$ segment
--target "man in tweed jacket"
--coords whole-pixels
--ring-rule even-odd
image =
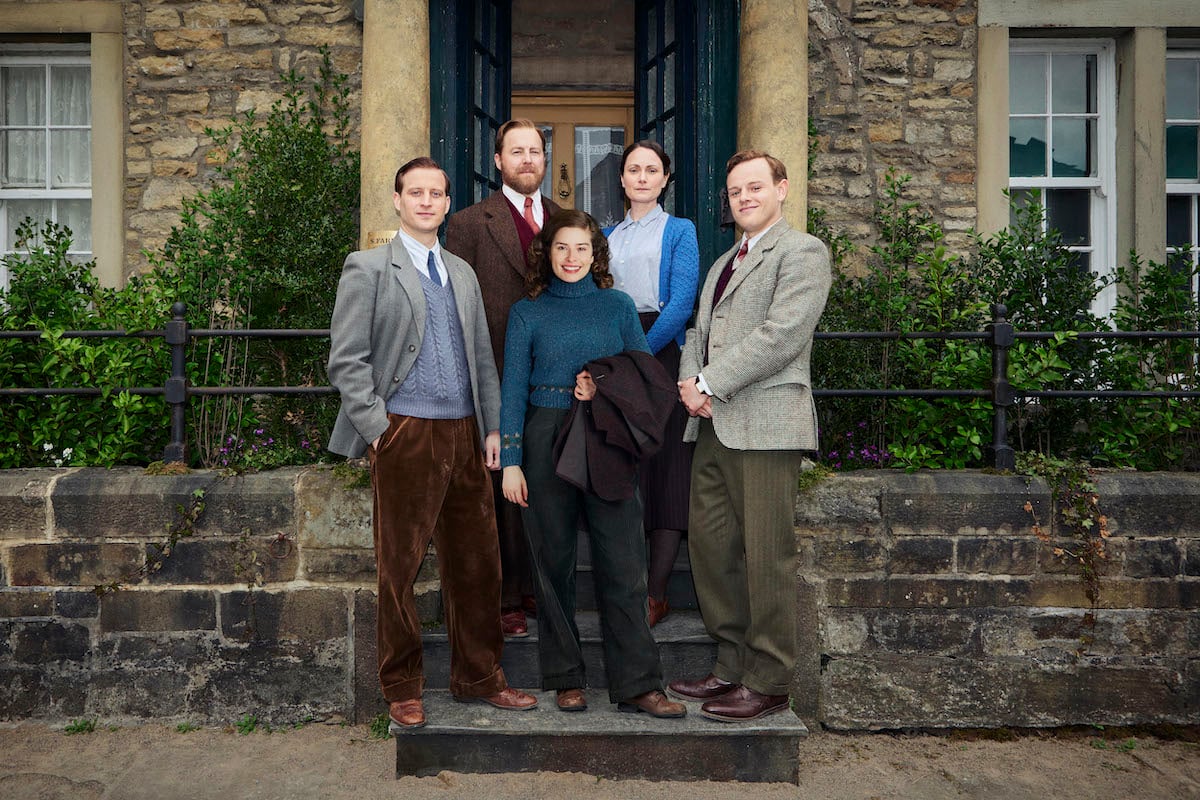
[[[713,265],[700,296],[695,327],[687,332],[680,369],[680,397],[691,415],[684,439],[697,442],[693,459],[689,527],[689,551],[700,607],[707,630],[718,644],[717,662],[707,677],[671,682],[669,692],[682,699],[702,701],[701,714],[723,722],[753,720],[788,708],[788,689],[797,657],[796,622],[796,553],[793,530],[793,505],[803,455],[817,448],[817,426],[809,368],[814,332],[832,283],[828,250],[818,239],[791,228],[781,215],[788,187],[785,165],[765,152],[746,149],[727,162],[727,190],[734,219],[743,232],[740,242]]]

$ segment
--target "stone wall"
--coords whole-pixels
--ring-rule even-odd
[[[1113,533],[1094,622],[1077,575],[1030,532],[1029,501],[1044,523],[1053,518],[1051,499],[1041,482],[969,472],[908,475],[884,472],[841,475],[825,481],[798,499],[796,520],[802,575],[799,597],[806,646],[793,691],[804,716],[836,729],[1200,722],[1200,475],[1118,473],[1100,478],[1101,502]],[[0,471],[0,720],[94,717],[110,720],[148,718],[227,722],[248,712],[277,723],[312,717],[369,720],[382,709],[374,674],[374,566],[371,548],[369,489],[352,487],[328,469],[316,467],[225,478],[203,471],[180,477],[148,476],[133,468]],[[99,598],[91,588],[135,572],[198,489],[206,505],[192,536],[180,542],[159,570]],[[441,611],[432,557],[417,582],[422,619],[435,623]],[[261,574],[261,585],[248,592],[249,574]]]
[[[204,188],[218,157],[204,129],[224,127],[239,114],[251,109],[265,112],[282,94],[281,74],[293,69],[302,74],[315,74],[321,45],[329,46],[336,69],[351,76],[353,113],[358,114],[361,71],[362,27],[353,17],[351,3],[338,0],[295,0],[284,3],[231,0],[221,3],[169,0],[131,0],[124,4],[126,32],[126,99],[128,130],[125,141],[126,267],[129,272],[147,268],[142,249],[157,250],[178,220],[182,199]],[[357,139],[357,120],[352,135]]]
[[[809,184],[809,206],[825,209],[833,229],[847,233],[858,248],[850,257],[851,268],[861,263],[876,235],[871,220],[876,201],[882,198],[883,177],[890,168],[913,177],[907,195],[930,208],[948,233],[947,242],[952,250],[964,251],[972,244],[968,232],[976,220],[975,192],[976,0],[809,0],[809,113],[816,123],[818,152]]]
[[[582,10],[578,4],[559,4],[519,0],[512,2],[512,83],[514,90],[563,89],[633,90],[634,4],[631,0],[609,0],[588,3]]]

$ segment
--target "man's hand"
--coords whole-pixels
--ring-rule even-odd
[[[498,430],[489,432],[485,438],[484,452],[485,460],[485,465],[489,470],[494,471],[499,470],[500,464],[500,435]]]
[[[522,507],[528,507],[528,492],[526,480],[521,467],[515,465],[503,467],[502,490],[506,499]]]
[[[575,376],[577,381],[573,396],[582,401],[588,401],[593,399],[596,393],[596,387],[593,378],[588,370],[583,370]]]
[[[699,390],[696,377],[691,377],[677,383],[681,402],[684,404],[690,416],[700,416],[711,418],[711,398]]]

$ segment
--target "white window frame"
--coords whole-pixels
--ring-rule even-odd
[[[92,70],[91,46],[86,43],[45,43],[19,44],[4,44],[0,56],[0,66],[45,66],[46,84],[45,91],[49,97],[49,66],[85,66]],[[49,174],[44,187],[0,188],[0,212],[7,200],[72,200],[83,199],[93,202],[94,179],[90,174],[88,188],[77,187],[54,189],[49,186]],[[0,256],[14,252],[15,242],[9,242],[6,217],[0,214]],[[50,153],[51,143],[50,128],[83,130],[86,126],[51,126],[49,120],[49,107],[47,107],[47,118],[44,125],[46,132],[47,164],[51,164]],[[91,259],[92,250],[80,250],[74,241],[68,254],[81,260]],[[0,288],[8,289],[7,269],[0,263]],[[58,222],[57,203],[51,204],[51,220]],[[28,126],[7,126],[0,123],[0,131]],[[85,128],[94,137],[94,120]]]
[[[1200,225],[1197,221],[1197,206],[1200,206],[1200,176],[1193,180],[1166,178],[1166,194],[1189,196],[1191,200],[1189,217],[1191,246],[1189,252],[1176,247],[1167,246],[1168,257],[1186,252],[1193,267],[1200,265]],[[1186,48],[1168,48],[1166,55],[1166,59],[1183,59],[1200,62],[1200,48],[1194,45]],[[1200,129],[1200,119],[1183,119],[1166,117],[1164,125],[1196,123]],[[1200,297],[1200,283],[1194,277],[1192,289],[1193,297]]]
[[[1091,244],[1087,246],[1068,246],[1069,251],[1090,253],[1090,270],[1094,275],[1111,279],[1094,301],[1092,311],[1102,319],[1107,318],[1115,308],[1117,289],[1111,282],[1115,269],[1117,226],[1115,183],[1116,93],[1115,41],[1111,39],[1084,39],[1010,38],[1010,54],[1091,54],[1096,56],[1096,175],[1089,177],[1069,178],[1008,176],[1010,190],[1041,189],[1043,206],[1047,189],[1089,189],[1092,196],[1090,220]],[[1038,115],[1013,114],[1009,111],[1008,119],[1033,117]],[[1047,103],[1051,102],[1053,88],[1047,83]],[[1049,150],[1053,145],[1053,140],[1046,142]],[[1048,223],[1043,217],[1043,231]]]

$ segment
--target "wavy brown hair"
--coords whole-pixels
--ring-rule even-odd
[[[612,288],[614,281],[609,270],[610,256],[607,240],[595,219],[585,212],[568,208],[553,215],[532,242],[529,252],[530,268],[526,275],[525,286],[527,297],[535,300],[550,284],[553,273],[550,256],[550,248],[558,232],[565,228],[576,228],[590,232],[593,257],[590,275],[597,286],[602,289]]]

